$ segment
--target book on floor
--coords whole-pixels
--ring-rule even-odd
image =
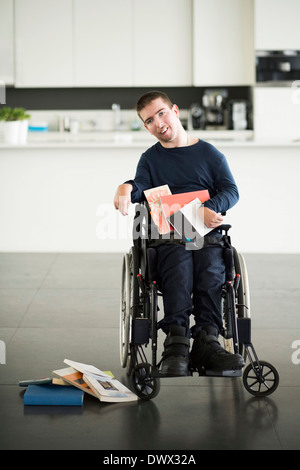
[[[139,400],[136,394],[135,394],[124,385],[115,378],[106,378],[89,374],[84,374],[83,378],[93,391],[101,402],[127,402]]]
[[[65,368],[56,370],[52,372],[54,376],[63,381],[95,397],[101,401],[112,402],[135,401],[138,397],[120,382],[114,378],[112,372],[108,371],[103,371],[91,365],[86,364],[65,359],[63,363],[72,364],[72,367]]]
[[[167,219],[180,236],[184,239],[191,241],[195,239],[203,237],[207,234],[213,229],[206,226],[204,222],[201,218],[199,214],[199,210],[202,204],[198,198],[195,199],[181,208],[177,211],[171,214]]]
[[[110,378],[113,374],[110,372],[105,372],[99,369],[92,365],[82,363],[78,362],[68,359],[64,359],[64,363],[78,371],[84,373],[88,373],[97,375]]]
[[[28,385],[28,386],[24,394],[24,405],[36,405],[59,406],[83,406],[83,401],[84,395],[83,391],[77,388],[73,387],[56,385],[52,384],[45,384],[43,385]]]
[[[30,379],[19,381],[19,386],[22,387],[26,387],[29,385],[38,385],[49,384],[53,383],[53,382],[52,378],[48,377],[44,377],[46,378],[34,379]]]
[[[83,373],[71,367],[59,369],[52,372],[55,377],[57,377],[60,382],[57,382],[56,378],[53,379],[53,383],[59,385],[63,384],[67,385],[71,385],[79,389],[92,395],[92,396],[96,396],[94,392],[84,380],[83,377]]]

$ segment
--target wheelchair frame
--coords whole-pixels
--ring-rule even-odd
[[[136,207],[135,221],[139,219],[139,237],[134,239],[134,243],[129,252],[124,255],[123,259],[120,310],[120,356],[121,366],[126,369],[134,391],[141,399],[146,400],[152,399],[159,394],[161,374],[159,370],[160,364],[157,360],[158,334],[157,324],[158,312],[158,298],[161,294],[155,274],[152,270],[151,259],[154,253],[156,243],[149,242],[150,229],[148,208],[143,204]],[[249,393],[257,397],[261,397],[269,395],[277,389],[279,382],[279,375],[275,367],[268,362],[259,360],[251,340],[250,294],[247,270],[244,257],[231,244],[231,240],[228,234],[231,225],[223,225],[219,227],[222,231],[224,244],[227,251],[226,260],[226,279],[222,289],[222,307],[224,348],[231,352],[241,354],[245,361],[249,359],[249,365],[243,370],[216,372],[207,370],[197,371],[200,376],[243,377],[243,385]],[[151,348],[151,360],[148,359],[145,350],[149,344]],[[197,372],[190,367],[190,376]]]

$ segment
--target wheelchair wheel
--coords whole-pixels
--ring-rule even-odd
[[[250,294],[248,274],[245,260],[243,255],[233,248],[234,259],[234,263],[235,275],[240,273],[240,280],[238,288],[237,297],[237,314],[238,318],[250,318],[251,314],[250,307]],[[247,357],[246,351],[242,343],[239,346],[240,353],[243,357],[245,361]]]
[[[120,361],[123,368],[127,366],[129,355],[129,350],[131,331],[131,320],[133,315],[136,315],[136,309],[138,308],[139,296],[139,288],[137,279],[137,275],[139,271],[138,264],[138,253],[136,247],[132,247],[129,253],[124,255],[122,271],[120,308],[120,323],[119,327],[120,343]]]
[[[253,364],[249,364],[245,369],[243,375],[243,383],[247,391],[251,394],[257,397],[261,397],[269,395],[273,393],[277,389],[279,382],[279,375],[275,367],[269,363],[264,361],[259,361],[259,363],[255,361]]]
[[[237,252],[234,247],[234,256],[235,274],[240,274],[240,281],[238,289],[238,317],[243,318],[250,318],[250,295],[248,274],[245,260],[243,255]]]
[[[144,400],[148,400],[152,399],[157,396],[160,390],[160,378],[155,378],[151,376],[151,368],[150,364],[146,363],[141,363],[132,369],[131,376],[131,380],[132,386],[134,390],[138,397]]]

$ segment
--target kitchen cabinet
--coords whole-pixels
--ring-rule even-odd
[[[190,0],[153,0],[150,2],[147,0],[134,0],[134,28],[133,32],[134,62],[134,86],[192,86],[192,81],[192,1]]]
[[[52,2],[36,0],[15,0],[15,36],[16,70],[16,86],[21,87],[58,87],[71,86],[73,79],[73,69],[72,58],[73,54],[72,35],[72,0],[50,0]]]
[[[133,23],[132,0],[90,0],[73,0],[74,22],[74,86],[104,86],[133,86],[133,52],[132,33]]]
[[[0,0],[0,65],[0,81],[4,82],[5,85],[12,85],[14,82],[14,40],[13,36],[14,32],[13,19],[13,0]]]
[[[300,32],[299,28],[300,6],[299,0],[255,0],[255,50],[300,50]]]
[[[85,0],[44,1],[36,0],[15,0],[15,59],[16,67],[15,86],[20,87],[131,87],[196,86],[227,86],[250,85],[254,83],[253,0],[212,0],[208,2],[204,0],[127,0]]]
[[[118,86],[122,87],[131,86],[187,86],[192,84],[192,67],[191,0],[151,0],[112,0],[108,2],[104,0],[74,0],[74,86]]]
[[[47,2],[36,0],[16,0],[16,87],[116,87],[139,86],[190,86],[192,82],[192,37],[191,26],[192,0],[154,0],[150,3],[146,0],[85,0],[71,0]]]
[[[194,65],[193,78],[193,86],[238,86],[254,84],[255,73],[253,19],[253,0],[209,0],[194,0],[193,7],[193,61]]]

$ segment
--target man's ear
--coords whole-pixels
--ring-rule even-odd
[[[178,118],[179,116],[179,109],[177,105],[175,103],[172,108],[172,109],[176,115]]]

